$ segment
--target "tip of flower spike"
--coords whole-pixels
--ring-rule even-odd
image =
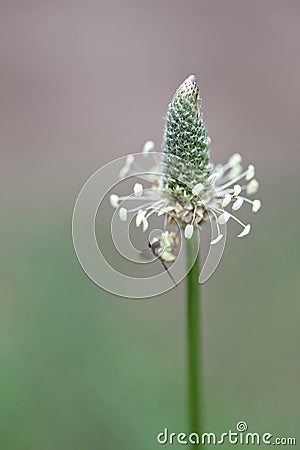
[[[196,103],[198,103],[199,95],[199,89],[197,83],[196,77],[192,74],[192,75],[188,76],[185,80],[179,87],[176,92],[174,98],[178,97],[176,96],[182,97],[183,95],[183,97],[187,96],[191,100]]]
[[[193,74],[192,74],[188,76],[185,81],[187,83],[197,84],[197,80],[195,75]]]
[[[199,88],[198,88],[196,76],[192,74],[185,80],[183,84],[185,85],[188,90],[192,90],[194,92],[196,91],[198,93]]]

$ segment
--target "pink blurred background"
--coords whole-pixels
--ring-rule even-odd
[[[72,1],[4,1],[0,1],[0,111],[1,171],[0,184],[3,296],[0,321],[3,332],[0,348],[3,370],[1,418],[3,449],[59,450],[91,448],[154,448],[153,437],[167,422],[176,426],[184,424],[184,319],[183,290],[140,304],[115,298],[103,292],[90,282],[77,263],[71,241],[71,216],[76,197],[84,182],[95,170],[116,157],[140,151],[145,140],[152,138],[160,149],[164,114],[174,90],[191,72],[197,76],[201,91],[206,125],[212,139],[211,154],[213,162],[223,162],[234,152],[241,152],[246,163],[256,164],[263,209],[255,219],[255,233],[239,243],[230,237],[221,266],[203,290],[206,422],[211,429],[224,431],[238,419],[247,419],[253,428],[293,435],[298,431],[299,417],[299,262],[299,141],[300,3],[295,0],[257,0],[245,2],[233,0]],[[116,421],[122,428],[122,437],[115,435]]]

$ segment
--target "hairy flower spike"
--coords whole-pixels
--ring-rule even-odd
[[[211,174],[212,168],[208,149],[209,141],[204,123],[201,107],[199,89],[194,75],[190,75],[179,87],[169,105],[165,121],[165,128],[163,144],[165,171],[165,185],[167,189],[175,190],[179,199],[192,192],[193,184],[194,179],[204,185],[207,184],[207,179]]]
[[[149,218],[154,214],[158,216],[164,216],[164,227],[175,222],[180,226],[186,239],[191,239],[194,232],[210,219],[216,222],[217,236],[213,238],[210,244],[215,245],[224,238],[219,226],[234,221],[242,228],[237,237],[243,237],[248,235],[252,226],[243,222],[236,216],[245,205],[249,205],[253,213],[257,213],[261,207],[261,203],[259,199],[251,200],[247,196],[255,194],[260,184],[255,178],[255,167],[251,164],[244,171],[242,165],[242,156],[238,153],[233,154],[225,164],[211,165],[209,150],[210,138],[207,136],[201,109],[199,89],[197,85],[195,76],[190,75],[180,86],[175,93],[167,112],[161,157],[158,166],[146,174],[141,174],[141,168],[136,164],[134,155],[127,156],[125,165],[120,172],[120,177],[136,175],[142,180],[150,183],[152,190],[140,183],[135,183],[132,194],[126,197],[111,194],[110,199],[111,207],[119,209],[120,220],[127,221],[127,214],[135,214],[136,227],[141,227],[143,232],[147,231],[149,224]],[[154,148],[153,141],[147,141],[144,146],[142,151],[146,158]],[[127,209],[122,206],[124,200],[131,202],[141,202],[140,206]]]

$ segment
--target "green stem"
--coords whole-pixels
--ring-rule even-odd
[[[200,435],[203,431],[202,426],[200,402],[201,375],[200,366],[200,285],[198,280],[200,271],[199,268],[199,256],[195,257],[198,252],[198,238],[195,233],[191,240],[186,240],[186,263],[188,268],[192,267],[187,276],[187,345],[188,367],[188,394],[189,416],[189,432],[195,432]]]

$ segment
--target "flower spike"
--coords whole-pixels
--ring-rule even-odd
[[[149,228],[149,217],[153,214],[165,217],[165,225],[177,222],[184,232],[185,239],[191,239],[195,231],[211,218],[216,221],[218,232],[217,237],[211,241],[211,245],[217,244],[223,236],[219,229],[219,225],[225,225],[231,218],[243,228],[237,237],[243,237],[249,234],[251,228],[251,224],[245,224],[233,214],[245,205],[250,204],[253,213],[258,212],[261,207],[260,199],[252,200],[246,197],[257,192],[259,184],[255,178],[255,167],[251,163],[244,171],[242,165],[242,156],[238,153],[234,153],[225,164],[212,165],[209,148],[211,140],[208,136],[204,122],[199,89],[195,76],[191,74],[177,89],[168,107],[166,115],[161,157],[161,170],[157,171],[161,175],[155,175],[156,171],[139,177],[149,182],[152,189],[145,189],[143,183],[135,183],[132,194],[126,197],[120,197],[114,193],[109,197],[112,208],[118,208],[122,200],[137,201],[146,201],[143,205],[131,209],[119,208],[119,214],[121,220],[127,220],[127,214],[134,213],[137,228],[141,226],[144,232]],[[135,159],[133,155],[128,155],[125,165],[120,172],[120,178],[142,172],[140,167],[135,169]],[[147,157],[154,148],[154,141],[146,141],[141,152]]]

